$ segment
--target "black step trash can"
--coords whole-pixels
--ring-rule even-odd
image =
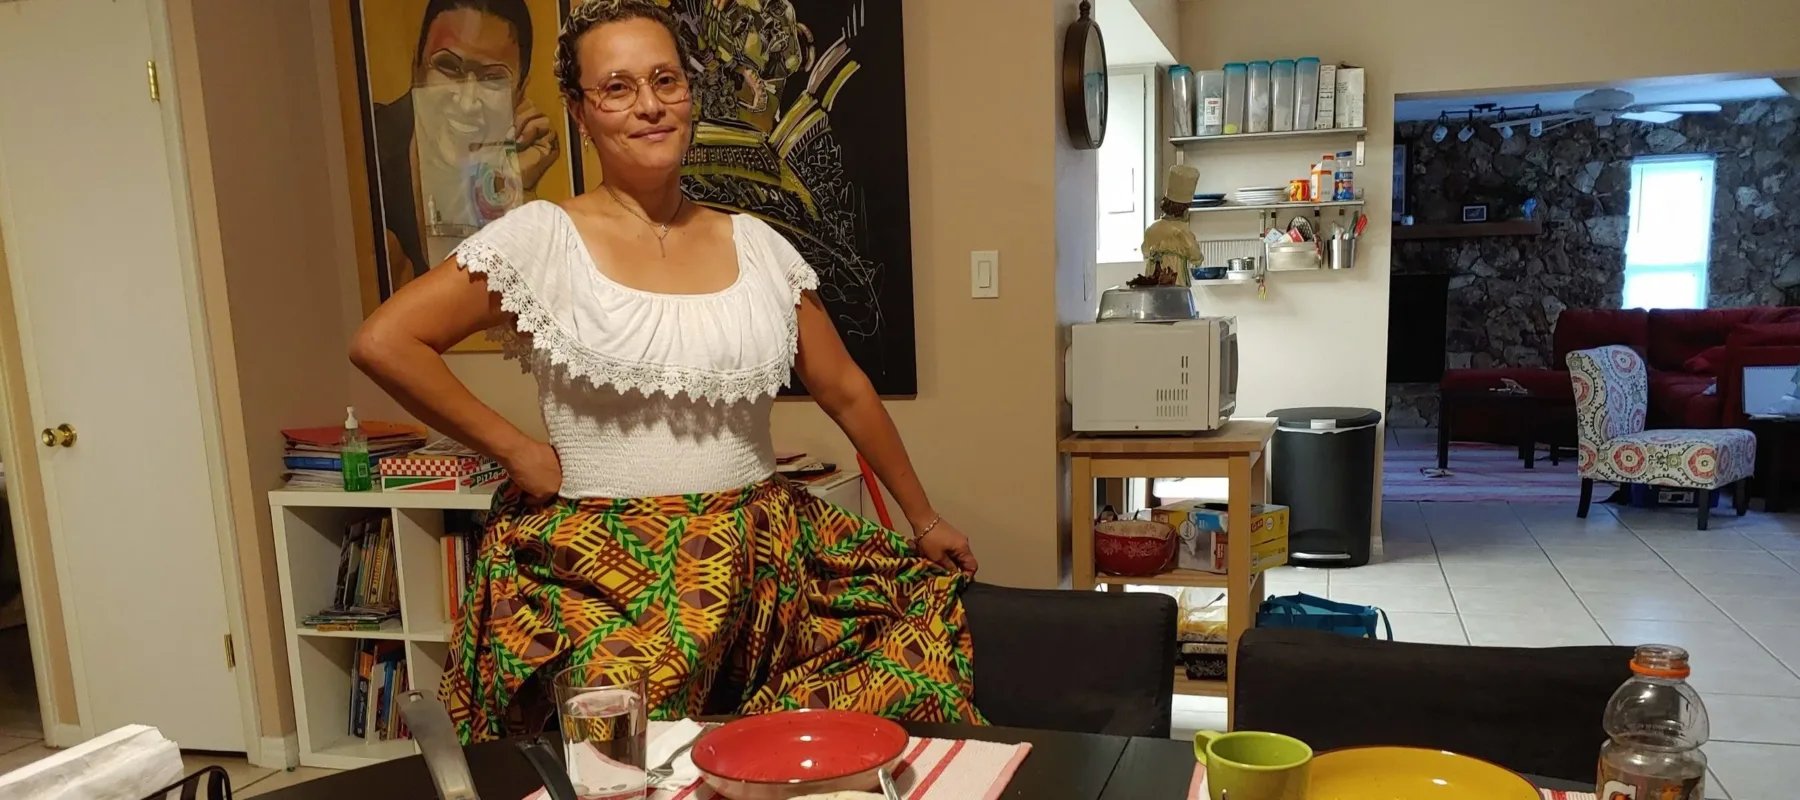
[[[1278,420],[1273,442],[1271,501],[1290,508],[1289,564],[1297,566],[1360,566],[1369,563],[1371,548],[1376,450],[1380,412],[1371,409],[1338,407],[1283,408],[1269,413]]]

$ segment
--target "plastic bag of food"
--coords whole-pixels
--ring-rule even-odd
[[[1227,609],[1225,592],[1217,589],[1195,589],[1184,590],[1180,602],[1180,614],[1178,622],[1178,640],[1182,642],[1202,642],[1221,643],[1227,641]]]

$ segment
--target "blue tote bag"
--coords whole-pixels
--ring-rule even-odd
[[[1256,627],[1322,630],[1362,638],[1384,638],[1389,641],[1393,639],[1391,623],[1380,608],[1335,601],[1302,593],[1289,596],[1270,598],[1264,601],[1257,612]],[[1385,636],[1378,636],[1378,625]]]

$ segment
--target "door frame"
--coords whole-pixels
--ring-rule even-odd
[[[47,570],[60,579],[61,573],[55,570],[53,553],[38,553],[34,544],[49,531],[36,529],[32,509],[42,507],[44,495],[39,477],[39,465],[27,437],[33,416],[24,388],[24,376],[4,353],[0,351],[0,425],[7,427],[7,435],[0,438],[0,462],[12,466],[7,472],[10,520],[12,527],[43,738],[52,747],[67,747],[83,739],[79,724],[79,708],[64,709],[54,685],[59,678],[75,685],[71,668],[61,660],[50,658],[51,635],[63,640],[63,659],[73,659],[65,626],[51,626],[43,613],[48,588],[40,583],[41,570]],[[16,332],[22,329],[14,320],[12,295],[3,233],[0,233],[0,285],[0,296],[8,305],[0,311],[0,328]],[[72,711],[77,723],[62,723],[64,710]],[[59,593],[50,600],[61,609],[60,586]]]
[[[167,0],[144,0],[151,52],[159,77],[159,109],[165,141],[165,167],[169,170],[176,239],[199,403],[216,545],[219,551],[228,628],[234,647],[234,672],[247,759],[255,764],[264,761],[261,715],[254,693],[254,653],[249,643],[235,523],[230,504],[227,463],[210,331],[198,259],[191,192]],[[35,579],[25,578],[47,554],[30,553],[28,540],[17,547],[28,618],[47,744],[67,747],[103,732],[94,730],[85,676],[85,657],[80,647],[68,565],[51,559],[60,588],[64,627],[76,697],[76,724],[52,724],[60,718],[49,685],[49,666],[41,647],[44,623]],[[0,409],[24,410],[30,420],[38,417],[31,399],[39,396],[35,355],[26,322],[27,308],[15,299],[16,335],[22,358],[22,375],[0,374],[0,393],[10,386],[23,395],[23,401],[0,394]],[[55,479],[40,472],[31,486],[20,486],[41,501],[48,499]],[[0,253],[0,280],[7,280],[15,297],[22,296],[22,276],[9,272]],[[8,438],[7,457],[17,459],[24,444]],[[52,524],[47,537],[59,550],[63,542]],[[25,528],[15,527],[15,537],[26,541]],[[4,361],[0,360],[0,372],[10,372]],[[15,511],[15,523],[27,515]],[[285,754],[271,754],[284,763]]]

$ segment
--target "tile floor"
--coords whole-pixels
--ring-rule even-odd
[[[1702,693],[1710,713],[1712,740],[1705,748],[1715,774],[1709,796],[1739,800],[1789,800],[1800,785],[1800,570],[1800,515],[1714,516],[1711,531],[1695,531],[1694,511],[1620,509],[1596,503],[1588,520],[1578,520],[1569,504],[1483,503],[1385,503],[1383,510],[1384,547],[1369,566],[1335,571],[1282,567],[1269,577],[1272,593],[1300,592],[1383,607],[1390,614],[1397,639],[1422,642],[1506,646],[1671,643],[1689,648],[1694,660],[1693,685]],[[1223,701],[1180,697],[1174,725],[1183,731],[1223,725]]]

